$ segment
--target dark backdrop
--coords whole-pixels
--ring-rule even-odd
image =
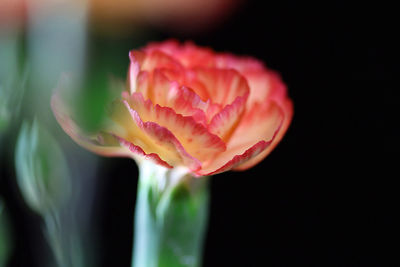
[[[257,166],[245,172],[230,172],[214,176],[211,183],[212,199],[209,227],[206,241],[204,266],[397,266],[393,256],[398,252],[392,244],[395,239],[394,215],[399,212],[395,202],[397,193],[393,185],[394,178],[380,162],[388,157],[388,151],[397,133],[387,128],[388,118],[383,110],[395,110],[394,91],[394,72],[399,69],[394,63],[391,38],[394,34],[390,7],[351,3],[343,1],[320,4],[307,4],[301,1],[247,1],[235,15],[213,31],[202,34],[179,34],[157,29],[156,38],[161,39],[173,37],[181,40],[193,39],[197,44],[211,46],[216,50],[251,55],[264,61],[271,68],[280,72],[294,102],[295,111],[292,125],[281,143],[270,156]],[[129,266],[130,260],[137,169],[130,159],[101,159],[102,163],[99,172],[102,188],[96,197],[95,207],[100,211],[98,217],[93,219],[93,231],[97,236],[101,266]],[[18,249],[12,260],[13,266],[34,266],[34,252],[27,251],[29,243],[41,234],[32,234],[32,229],[39,229],[40,220],[12,196],[13,192],[3,192],[12,209],[18,236]],[[47,250],[43,240],[35,249]]]

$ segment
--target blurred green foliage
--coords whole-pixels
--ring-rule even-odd
[[[62,151],[55,139],[42,127],[36,119],[30,126],[26,121],[22,125],[18,139],[15,154],[15,164],[18,184],[25,200],[31,208],[40,214],[45,214],[60,207],[66,200],[70,192],[70,178],[67,163]]]
[[[77,105],[74,109],[77,113],[75,115],[79,124],[85,131],[89,132],[93,132],[99,129],[102,124],[103,120],[105,116],[106,108],[110,101],[110,95],[109,91],[107,87],[108,84],[106,75],[101,75],[97,74],[90,78],[86,83],[83,90],[79,93]]]
[[[148,32],[137,33],[133,36],[119,37],[105,36],[88,31],[85,16],[77,18],[66,9],[65,16],[56,15],[49,17],[43,16],[41,12],[29,14],[29,19],[24,27],[7,32],[0,32],[0,139],[1,156],[8,157],[13,154],[4,166],[11,169],[15,167],[18,186],[27,205],[42,216],[44,223],[44,232],[58,264],[64,266],[90,266],[87,239],[84,247],[81,243],[80,234],[86,230],[82,222],[89,222],[87,210],[92,200],[88,189],[95,190],[95,184],[90,179],[89,165],[94,166],[94,157],[83,160],[79,155],[70,160],[70,164],[80,160],[79,164],[75,164],[73,170],[68,168],[64,153],[59,144],[63,145],[63,150],[68,154],[77,153],[67,140],[68,136],[60,129],[50,109],[50,98],[60,79],[65,74],[69,77],[63,100],[67,101],[71,109],[73,117],[82,129],[93,133],[101,127],[107,112],[107,106],[113,99],[117,98],[125,87],[125,80],[129,64],[128,51],[145,44],[151,37]],[[6,237],[1,231],[7,228],[1,228],[0,233],[0,250]],[[0,215],[0,227],[4,215]],[[5,179],[15,179],[12,175]],[[28,123],[35,117],[39,119]],[[85,190],[79,190],[85,184]],[[47,263],[48,259],[42,259]]]
[[[10,126],[11,122],[19,116],[22,100],[26,86],[27,76],[27,71],[22,67],[21,58],[22,51],[21,50],[21,35],[17,32],[14,32],[0,35],[0,133],[5,131]]]
[[[87,65],[85,75],[83,79],[83,86],[77,90],[77,94],[73,97],[72,106],[74,111],[76,120],[81,127],[88,132],[94,132],[101,127],[106,115],[108,105],[115,99],[119,97],[122,90],[125,89],[125,81],[129,65],[129,52],[137,41],[132,39],[118,39],[106,38],[99,36],[91,35],[89,39],[87,58]]]
[[[21,110],[21,105],[24,93],[26,86],[26,76],[27,78],[26,72],[22,75],[21,80],[16,80],[16,79],[9,83],[5,85],[0,85],[0,133],[6,130],[10,125],[13,119],[18,118]]]

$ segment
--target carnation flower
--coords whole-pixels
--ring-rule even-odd
[[[237,56],[226,53],[217,53],[207,48],[199,47],[189,42],[182,44],[175,41],[168,41],[160,43],[152,43],[139,50],[134,50],[129,53],[130,61],[127,86],[118,99],[110,101],[109,112],[106,125],[95,134],[85,133],[71,116],[71,112],[58,93],[53,96],[52,107],[58,121],[63,128],[77,143],[96,153],[107,156],[129,156],[140,162],[144,159],[152,161],[167,168],[184,167],[191,174],[197,176],[210,175],[230,170],[242,170],[252,167],[266,157],[278,144],[289,127],[293,114],[293,105],[287,94],[287,90],[279,75],[254,58]]]

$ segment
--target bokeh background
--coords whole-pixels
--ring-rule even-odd
[[[120,0],[60,1],[40,0],[0,0],[0,243],[7,238],[9,246],[7,266],[43,266],[54,261],[51,250],[43,233],[43,216],[27,202],[16,179],[16,148],[23,121],[29,124],[36,118],[62,149],[68,171],[69,201],[62,215],[67,218],[66,229],[80,236],[79,247],[92,266],[130,266],[133,232],[133,218],[137,179],[137,168],[133,160],[98,157],[77,146],[57,125],[49,107],[51,91],[56,88],[63,72],[71,76],[71,98],[76,104],[83,124],[91,131],[101,122],[103,105],[109,96],[110,83],[124,81],[129,61],[127,51],[144,46],[147,42],[173,38],[181,41],[188,40],[215,50],[253,56],[265,62],[267,66],[278,71],[287,85],[295,106],[294,120],[285,138],[270,156],[257,166],[245,172],[229,172],[212,177],[210,218],[204,253],[204,266],[398,266],[398,250],[391,244],[399,241],[394,235],[397,194],[393,176],[379,162],[387,157],[398,132],[388,129],[389,116],[396,108],[394,78],[399,69],[394,59],[394,15],[390,6],[342,1],[323,3],[306,3],[302,1],[210,0]],[[64,178],[57,178],[63,186]]]

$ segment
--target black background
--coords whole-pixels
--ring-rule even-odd
[[[201,34],[177,34],[158,29],[158,39],[174,37],[180,40],[191,39],[198,44],[212,47],[216,50],[251,55],[264,61],[271,68],[280,72],[294,102],[294,119],[284,139],[271,155],[258,165],[245,172],[229,172],[212,177],[211,190],[212,203],[203,266],[398,266],[394,256],[399,252],[391,243],[396,243],[394,217],[398,213],[397,194],[394,185],[394,176],[380,163],[389,157],[389,150],[397,133],[387,128],[390,113],[395,110],[394,89],[395,62],[391,37],[395,35],[391,7],[382,5],[377,6],[339,1],[334,3],[314,4],[299,1],[247,1],[235,15],[214,31]],[[102,190],[96,195],[95,207],[99,210],[97,217],[93,219],[93,232],[97,237],[101,266],[129,266],[130,260],[137,169],[130,159],[103,159],[99,172]],[[1,192],[10,208],[17,233],[17,249],[10,266],[35,266],[35,250],[48,250],[39,230],[40,219],[24,206],[11,188],[6,178],[2,180]],[[2,170],[2,174],[13,176],[9,172]]]

